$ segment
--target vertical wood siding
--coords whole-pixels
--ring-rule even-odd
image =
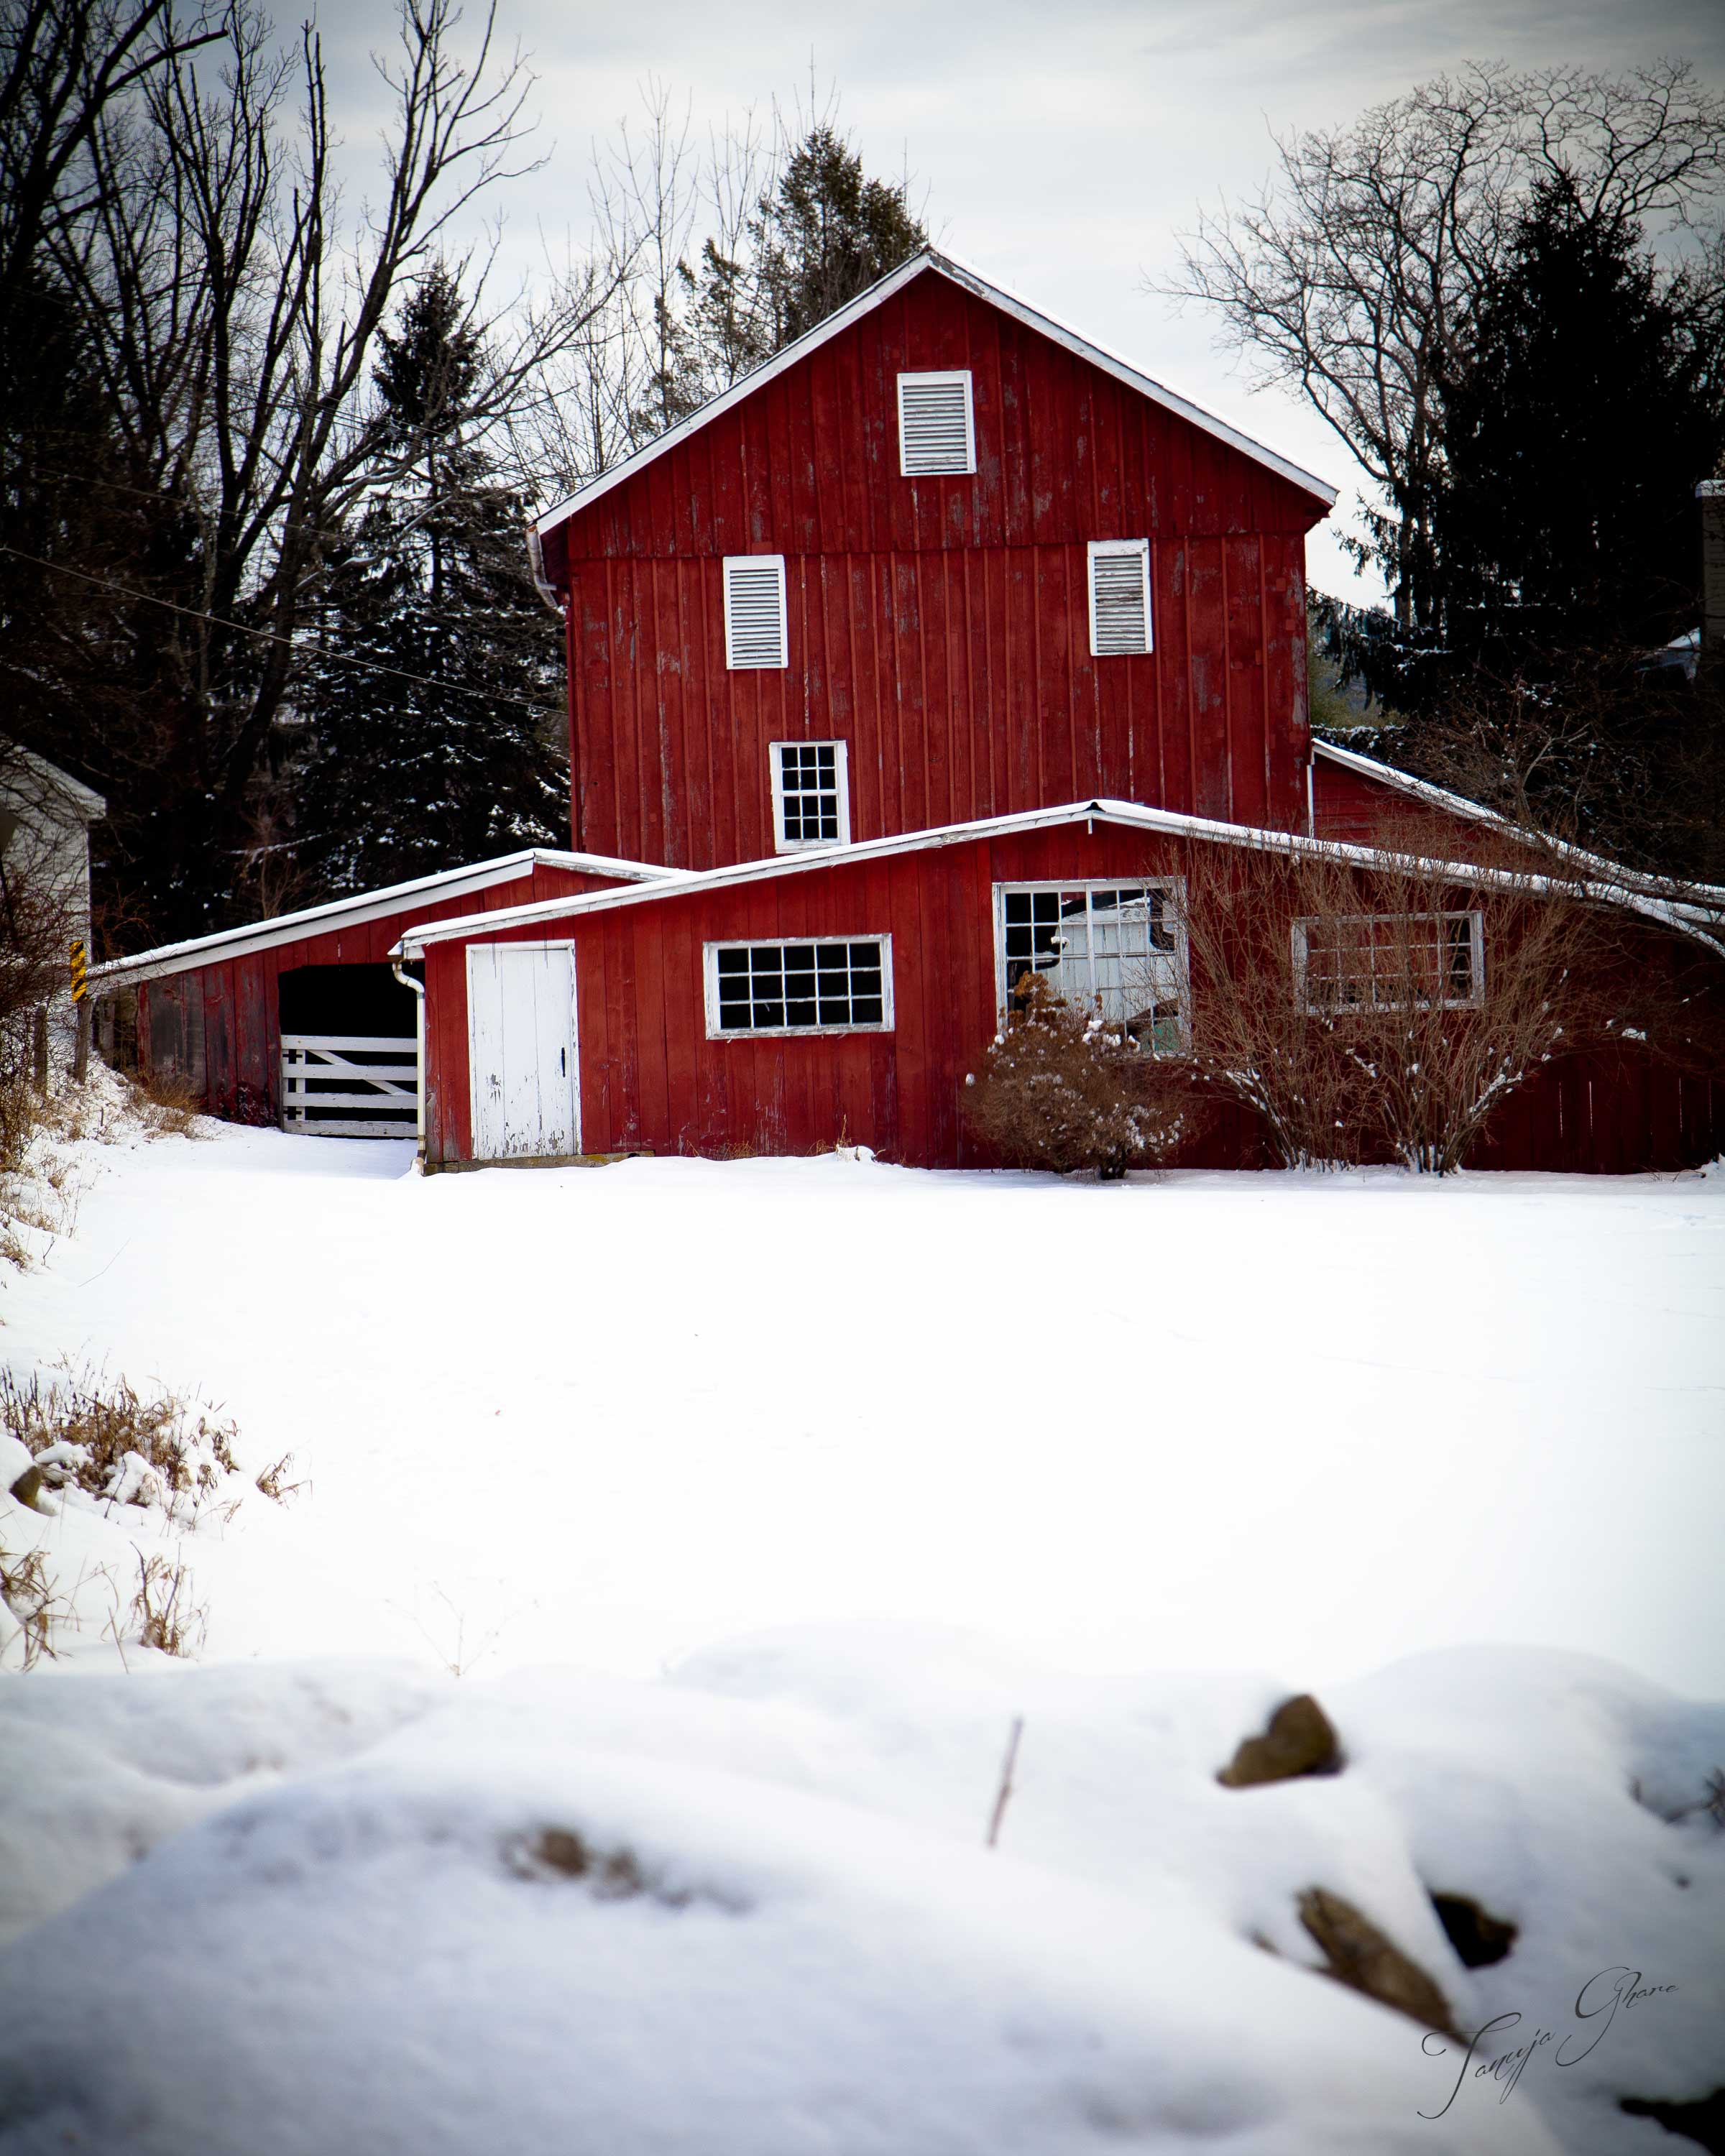
[[[961,1119],[965,1075],[980,1070],[996,1022],[992,887],[996,882],[1178,874],[1182,856],[1164,840],[1117,827],[1076,825],[927,850],[525,927],[511,934],[575,942],[583,1146],[588,1153],[795,1154],[860,1142],[890,1160],[927,1168],[979,1164]],[[1625,1055],[1609,1070],[1596,1058],[1565,1065],[1507,1102],[1476,1156],[1478,1165],[1616,1171],[1695,1165],[1725,1145],[1725,1090]],[[701,950],[705,942],[878,935],[892,936],[896,1024],[891,1034],[707,1040]],[[470,1158],[465,943],[432,946],[426,973],[435,1032],[427,1053],[437,1114],[428,1124],[427,1157],[433,1163]],[[1272,1164],[1252,1121],[1230,1111],[1209,1131],[1191,1164],[1256,1168]]]
[[[1305,828],[1304,536],[1322,506],[1291,484],[932,271],[546,536],[547,572],[567,592],[573,823],[578,846],[699,869],[773,853],[767,743],[776,739],[844,737],[850,745],[852,837],[862,839],[1102,795],[1250,823]],[[975,475],[907,480],[898,473],[896,380],[900,370],[971,369],[978,451]],[[1150,539],[1154,651],[1096,660],[1089,654],[1086,544],[1109,536]],[[786,555],[790,665],[730,673],[725,667],[721,559],[750,551]]]
[[[139,1056],[143,1075],[184,1080],[208,1112],[242,1123],[273,1124],[279,1121],[280,1044],[279,977],[300,967],[383,963],[405,929],[418,922],[450,918],[600,888],[611,878],[539,864],[528,873],[483,891],[411,906],[398,913],[305,936],[288,943],[144,982],[139,987]]]

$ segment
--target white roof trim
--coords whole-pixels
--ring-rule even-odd
[[[1377,780],[1440,810],[1522,837],[1590,874],[1620,883],[1625,889],[1663,900],[1678,911],[1703,920],[1714,919],[1725,907],[1725,886],[1692,884],[1635,870],[1542,833],[1525,829],[1502,814],[1382,762],[1314,736],[1313,752],[1362,776]]]
[[[1543,889],[1553,880],[1458,862],[1217,821],[1118,801],[1097,799],[842,845],[829,846],[708,871],[681,874],[646,887],[600,891],[415,926],[404,932],[396,951],[417,957],[432,943],[504,933],[512,928],[681,896],[695,896],[752,882],[869,862],[886,857],[1083,821],[1096,821],[1263,851],[1281,851],[1416,873],[1455,869],[1458,881]],[[1588,882],[1578,886],[1581,895],[1622,905],[1689,936],[1725,957],[1725,943],[1702,930],[1684,909],[1627,891],[1620,884]]]
[[[488,888],[524,875],[536,866],[551,866],[609,875],[631,882],[675,877],[679,872],[655,865],[543,849],[529,849],[501,857],[333,901],[269,920],[114,960],[90,969],[90,983],[109,988],[190,970],[405,911],[422,899],[459,896]]]
[[[956,259],[931,249],[920,252],[666,433],[593,480],[540,518],[533,529],[541,536],[582,511],[793,367],[926,271],[936,271],[1218,439],[1249,456],[1331,507],[1337,498],[1337,488],[1256,442],[1111,353]]]

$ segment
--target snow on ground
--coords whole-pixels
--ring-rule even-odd
[[[494,1670],[552,1656],[632,1673],[759,1625],[888,1617],[965,1625],[1081,1668],[1263,1668],[1316,1683],[1427,1646],[1497,1639],[1603,1654],[1683,1692],[1725,1695],[1718,1539],[1725,1496],[1725,1179],[1184,1174],[1106,1187],[1031,1177],[928,1175],[839,1158],[417,1177],[408,1147],[225,1130],[102,1154],[73,1239],[0,1294],[0,1353],[17,1363],[73,1357],[204,1392],[233,1414],[254,1468],[290,1451],[312,1488],[285,1512],[255,1502],[194,1548],[213,1656],[389,1651]]]
[[[67,1494],[49,1519],[0,1502],[0,1548],[37,1539],[85,1621],[59,1664],[0,1679],[0,2156],[69,2148],[177,2156],[591,2150],[608,2156],[1009,2156],[1091,2151],[1651,2156],[1686,2146],[1621,2100],[1698,2101],[1725,2084],[1725,1835],[1701,1800],[1725,1756],[1725,1711],[1674,1696],[1725,1692],[1717,1566],[1725,1414],[1725,1180],[1180,1175],[1111,1188],[1009,1176],[930,1177],[843,1158],[418,1178],[407,1148],[231,1132],[91,1149],[76,1233],[0,1294],[0,1357],[21,1373],[67,1358],[223,1402],[249,1475],[290,1450],[311,1490],[175,1534],[157,1516]],[[1349,1901],[1436,1981],[1461,2042],[1326,1979],[1296,1903],[1313,1887]],[[109,1639],[126,1566],[157,1550],[185,1558],[209,1611],[207,1665],[189,1669]],[[1342,1735],[1342,1774],[1230,1791],[1214,1774],[1287,1691],[1312,1686]],[[1518,1932],[1507,1959],[1466,1969],[1440,1929],[1430,1895],[1467,1894]],[[999,1850],[982,1846],[1013,1717],[1025,1731]]]

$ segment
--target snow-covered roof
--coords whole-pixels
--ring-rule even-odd
[[[8,741],[0,747],[0,798],[45,809],[50,802],[67,807],[74,819],[85,825],[105,818],[108,810],[105,798],[44,757]]]
[[[1329,506],[1337,500],[1337,488],[1229,425],[1117,356],[949,255],[926,248],[666,433],[588,484],[543,516],[535,529],[541,536],[578,513],[798,363],[926,273],[941,275],[1221,442],[1248,456]]]
[[[1474,885],[1541,887],[1549,880],[1512,871],[1155,809],[1127,801],[1095,799],[799,852],[704,871],[669,874],[651,885],[602,891],[416,925],[404,931],[396,951],[412,958],[434,943],[507,933],[512,928],[839,867],[866,864],[880,859],[1080,822],[1096,822],[1259,851],[1282,852],[1425,874],[1450,869]],[[1692,937],[1725,957],[1725,943],[1698,925],[1703,916],[1600,879],[1563,886],[1588,896],[1622,905]]]
[[[182,972],[408,911],[418,901],[457,897],[521,877],[541,865],[639,881],[673,878],[680,872],[656,865],[579,853],[529,848],[487,861],[451,870],[198,938],[190,939],[113,961],[90,969],[90,982],[108,988]]]
[[[1508,837],[1522,839],[1592,878],[1608,880],[1640,896],[1662,900],[1676,913],[1693,921],[1716,923],[1725,911],[1725,886],[1682,882],[1641,871],[1516,824],[1500,812],[1380,761],[1314,737],[1313,752],[1342,767],[1391,787],[1429,807],[1497,829]]]

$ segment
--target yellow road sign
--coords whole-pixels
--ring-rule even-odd
[[[83,939],[72,941],[70,947],[70,965],[71,993],[74,1002],[81,1002],[87,995],[86,967],[87,963],[86,944]]]

